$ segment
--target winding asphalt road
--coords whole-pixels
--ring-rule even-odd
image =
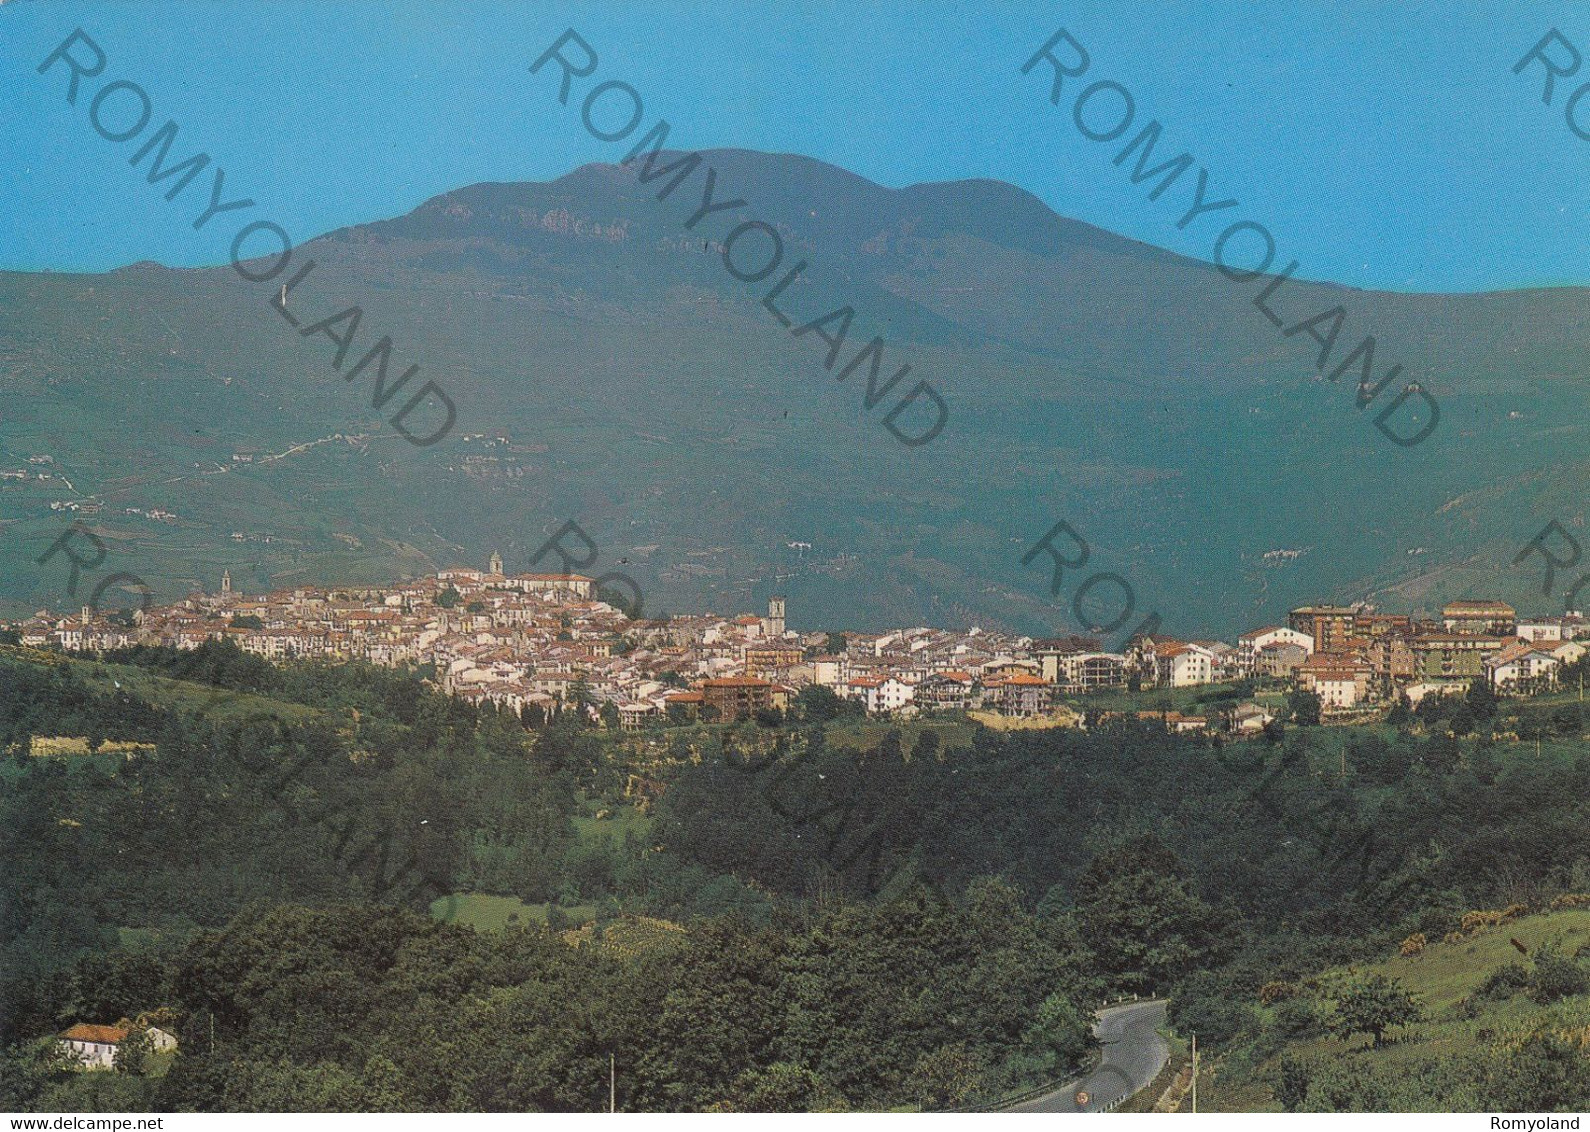
[[[1103,1111],[1114,1102],[1135,1093],[1153,1081],[1170,1056],[1168,1043],[1157,1031],[1165,1020],[1165,1001],[1146,1001],[1107,1008],[1100,1011],[1094,1031],[1102,1043],[1102,1057],[1099,1066],[1088,1075],[1053,1092],[1009,1109],[1014,1112],[1070,1113]],[[1075,1103],[1079,1090],[1090,1095],[1085,1107]]]

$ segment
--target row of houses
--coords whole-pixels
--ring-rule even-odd
[[[219,591],[119,618],[84,609],[76,616],[56,617],[45,611],[13,625],[25,643],[95,651],[153,642],[187,650],[219,638],[273,661],[309,657],[434,667],[439,686],[467,701],[519,712],[615,708],[625,728],[682,714],[734,718],[784,708],[805,685],[825,686],[878,715],[929,710],[982,710],[1022,718],[1054,713],[1065,698],[1119,689],[1173,689],[1246,679],[1282,682],[1315,692],[1329,710],[1346,710],[1486,678],[1503,694],[1546,686],[1590,644],[1590,631],[1579,614],[1522,619],[1503,601],[1450,602],[1436,619],[1381,613],[1366,604],[1301,606],[1284,623],[1259,627],[1228,642],[1141,634],[1114,652],[1090,637],[1034,638],[974,627],[963,630],[920,627],[883,632],[799,633],[787,627],[783,597],[770,598],[766,614],[693,615],[637,620],[601,598],[595,580],[575,573],[507,573],[495,554],[485,570],[459,566],[385,586],[305,587],[244,596],[224,573]]]
[[[1590,628],[1580,613],[1521,619],[1509,604],[1494,600],[1463,600],[1444,605],[1439,619],[1379,613],[1368,606],[1305,606],[1290,611],[1287,626],[1268,626],[1238,639],[1246,673],[1288,678],[1319,695],[1325,707],[1345,709],[1406,695],[1413,700],[1484,678],[1499,694],[1524,693],[1552,685],[1562,668],[1585,655]]]

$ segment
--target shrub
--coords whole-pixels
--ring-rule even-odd
[[[1590,1064],[1577,1045],[1549,1032],[1537,1031],[1524,1040],[1508,1057],[1500,1072],[1495,1074],[1486,1103],[1489,1108],[1503,1112],[1578,1111],[1590,1104]]]
[[[1312,1073],[1309,1064],[1290,1055],[1286,1055],[1281,1059],[1278,1069],[1278,1078],[1274,1088],[1275,1098],[1287,1112],[1296,1112],[1302,1105],[1306,1097]]]
[[[1233,992],[1237,990],[1213,972],[1201,972],[1185,981],[1172,997],[1169,1009],[1170,1022],[1179,1033],[1198,1033],[1201,1043],[1213,1046],[1226,1044],[1249,1027],[1254,1015],[1242,1003],[1247,997]]]
[[[1543,946],[1536,953],[1533,972],[1529,980],[1530,999],[1545,1006],[1562,998],[1584,994],[1590,987],[1590,981],[1584,969],[1577,961],[1562,954],[1553,947]]]
[[[964,1106],[980,1094],[986,1083],[989,1067],[986,1057],[979,1051],[969,1050],[964,1042],[956,1042],[920,1056],[905,1083],[905,1089],[923,1109],[938,1110]]]
[[[1259,997],[1261,1004],[1269,1006],[1281,1001],[1295,997],[1299,992],[1297,985],[1289,982],[1281,981],[1271,981],[1266,983],[1260,988]]]
[[[1473,934],[1487,927],[1497,926],[1515,920],[1520,916],[1528,913],[1529,909],[1527,905],[1520,903],[1514,903],[1501,910],[1473,910],[1464,914],[1460,921],[1460,929],[1465,934]]]
[[[1460,931],[1466,935],[1475,933],[1486,927],[1495,926],[1500,923],[1500,913],[1494,911],[1474,910],[1464,914],[1460,921]]]
[[[1427,938],[1421,931],[1404,939],[1400,945],[1399,954],[1403,957],[1412,957],[1421,955],[1427,944]]]
[[[1385,1043],[1385,1031],[1391,1027],[1407,1025],[1422,1020],[1423,1011],[1399,980],[1374,974],[1351,981],[1343,989],[1337,1001],[1332,1021],[1333,1028],[1339,1037],[1346,1038],[1359,1031],[1370,1034],[1377,1049]]]
[[[1494,1000],[1502,1000],[1527,989],[1530,984],[1530,974],[1520,963],[1512,962],[1504,965],[1491,972],[1485,981],[1474,993],[1475,998]]]
[[[1318,1006],[1307,998],[1292,998],[1281,1002],[1275,1008],[1273,1014],[1274,1029],[1290,1038],[1307,1038],[1317,1036],[1324,1031],[1322,1014]]]

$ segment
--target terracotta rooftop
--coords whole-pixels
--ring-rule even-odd
[[[79,1023],[74,1025],[60,1035],[62,1039],[104,1044],[118,1044],[127,1037],[130,1031],[127,1027]]]

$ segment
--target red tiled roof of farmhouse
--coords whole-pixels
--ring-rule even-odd
[[[118,1044],[127,1037],[130,1031],[127,1027],[94,1024],[78,1023],[63,1032],[60,1037],[66,1040],[108,1044]]]
[[[664,695],[665,702],[682,704],[703,702],[704,698],[702,692],[685,691],[672,693]]]

